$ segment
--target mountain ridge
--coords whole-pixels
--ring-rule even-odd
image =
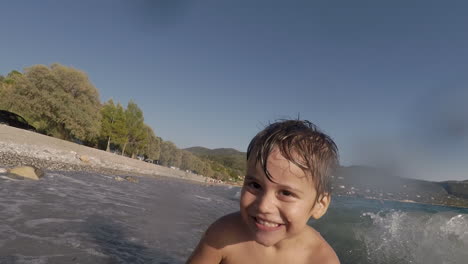
[[[200,146],[196,146],[192,147],[186,148],[184,150],[188,151],[195,154],[210,155],[246,155],[246,153],[244,152],[239,151],[233,148],[218,148],[212,149]]]

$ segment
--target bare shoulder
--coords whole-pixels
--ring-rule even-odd
[[[325,242],[326,244],[326,246],[322,247],[319,251],[317,255],[318,255],[318,261],[312,263],[331,264],[340,264],[339,258],[338,257],[333,249]]]
[[[239,213],[233,213],[224,216],[212,223],[205,233],[194,251],[186,263],[194,264],[201,263],[220,263],[226,255],[226,248],[237,243],[242,240],[242,237],[245,232],[242,231],[241,217]]]
[[[207,231],[207,235],[214,236],[216,240],[225,244],[230,244],[234,241],[231,240],[238,240],[244,233],[244,227],[240,213],[239,211],[234,213],[228,214],[222,217],[217,220],[209,227]]]
[[[319,232],[318,232],[311,227],[309,231],[312,238],[313,236],[315,241],[311,241],[310,245],[313,250],[309,251],[312,253],[309,257],[310,263],[333,264],[341,264],[338,257],[333,249],[325,239],[321,236]]]

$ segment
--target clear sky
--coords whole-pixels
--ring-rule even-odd
[[[468,179],[468,109],[465,105],[468,100],[468,1],[397,0],[391,1],[317,1],[239,0],[234,1],[204,0],[196,1],[168,0],[32,1],[1,1],[0,30],[0,74],[5,75],[12,70],[21,70],[30,65],[58,63],[84,70],[99,91],[102,103],[111,98],[125,105],[131,98],[142,108],[147,123],[165,140],[173,141],[178,147],[202,146],[210,148],[229,147],[245,151],[249,140],[267,123],[276,119],[301,117],[312,121],[334,138],[340,149],[342,165],[380,165],[402,169],[410,177],[439,180],[450,179]]]

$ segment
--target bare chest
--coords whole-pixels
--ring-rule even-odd
[[[310,263],[310,253],[302,250],[296,250],[287,252],[277,253],[269,253],[253,248],[245,248],[242,250],[236,250],[225,256],[225,257],[221,263],[224,264],[282,264],[295,264]]]

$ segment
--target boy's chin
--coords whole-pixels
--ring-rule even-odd
[[[274,238],[266,237],[262,236],[254,235],[254,241],[258,242],[257,243],[266,247],[270,247],[275,245],[281,241],[283,239],[278,238]]]

